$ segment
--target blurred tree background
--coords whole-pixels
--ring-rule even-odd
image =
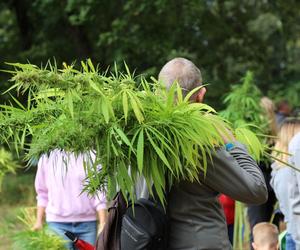
[[[103,71],[115,61],[120,64],[125,60],[132,70],[136,69],[137,74],[156,75],[163,64],[168,60],[176,56],[188,57],[202,69],[205,82],[210,83],[209,102],[220,107],[220,97],[229,90],[230,84],[236,83],[248,69],[254,72],[258,86],[265,94],[269,91],[276,93],[284,87],[293,86],[300,78],[300,2],[295,0],[201,0],[152,0],[121,0],[115,1],[93,0],[8,0],[0,2],[0,42],[1,68],[5,68],[3,62],[30,62],[39,65],[54,57],[60,65],[63,62],[71,63],[88,57],[99,63]],[[7,88],[7,75],[1,74],[1,91]],[[5,101],[5,96],[1,96],[1,101]]]

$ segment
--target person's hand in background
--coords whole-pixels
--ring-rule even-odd
[[[32,228],[33,231],[41,230],[43,227],[43,220],[45,212],[45,207],[38,206],[37,209],[37,217],[36,222]]]

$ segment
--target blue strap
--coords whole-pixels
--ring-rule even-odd
[[[225,147],[226,151],[230,151],[236,146],[231,142],[227,143],[226,142]]]

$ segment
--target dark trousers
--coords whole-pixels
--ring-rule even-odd
[[[234,224],[229,224],[228,226],[227,224],[228,233],[228,237],[231,244],[232,246],[233,244],[233,238],[234,228]]]

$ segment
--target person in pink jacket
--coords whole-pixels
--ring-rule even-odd
[[[97,214],[99,219],[99,228],[103,227],[106,217],[106,198],[104,193],[99,192],[97,196],[93,197],[82,191],[86,180],[86,174],[84,168],[84,164],[93,161],[93,155],[88,155],[81,154],[77,155],[56,149],[48,155],[44,155],[39,159],[35,182],[35,187],[37,195],[37,219],[33,229],[38,230],[43,227],[44,215],[49,228],[66,239],[63,232],[68,231],[73,233],[79,238],[88,242],[94,246],[97,234]],[[67,249],[75,249],[71,241],[67,242]]]

